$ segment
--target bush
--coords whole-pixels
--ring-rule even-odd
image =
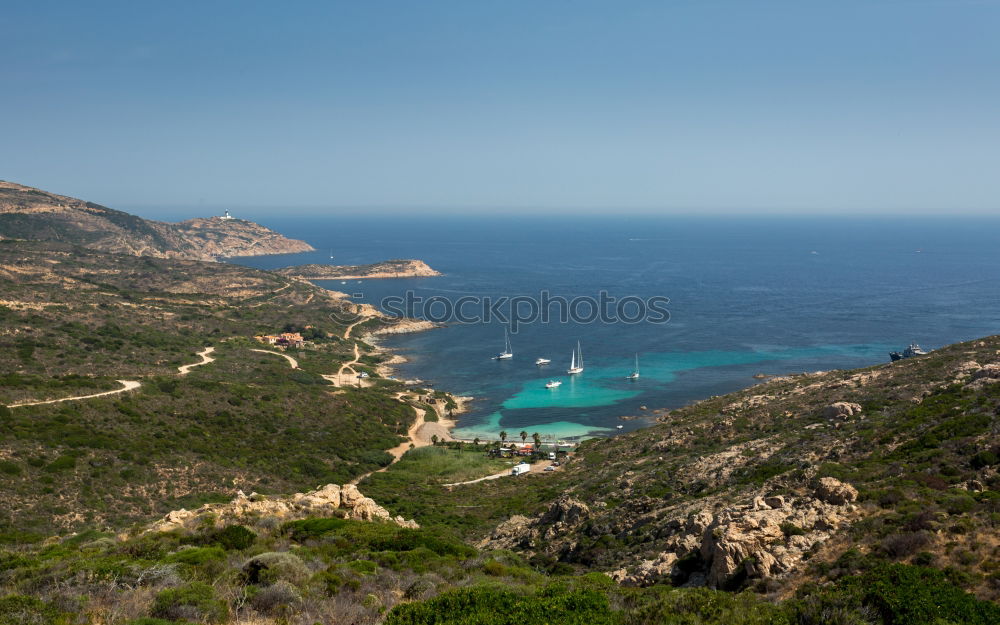
[[[252,558],[244,565],[243,570],[248,582],[254,584],[272,584],[280,580],[288,581],[294,584],[300,584],[309,577],[309,570],[300,558],[292,553],[284,552],[265,552]]]
[[[520,595],[510,590],[487,586],[480,586],[449,591],[427,601],[397,605],[389,614],[384,625],[547,625],[555,623],[562,625],[611,625],[618,622],[605,595],[591,590],[568,590],[559,586],[548,587],[533,595]]]
[[[241,525],[231,525],[220,530],[212,536],[212,540],[220,545],[227,550],[242,550],[251,547],[257,539],[257,535],[252,531],[246,527]]]
[[[157,594],[155,598],[152,612],[153,616],[174,620],[189,620],[213,622],[221,622],[228,616],[228,608],[224,603],[215,598],[213,588],[205,583],[193,582],[184,586],[164,590]]]
[[[214,560],[221,560],[225,558],[225,554],[222,548],[213,546],[214,547],[202,547],[186,548],[167,556],[166,561],[176,563],[186,564],[194,566],[199,566]]]
[[[914,532],[903,534],[894,534],[887,537],[882,541],[882,547],[888,555],[894,558],[904,558],[916,553],[924,547],[930,542],[929,536],[924,532]]]
[[[251,604],[256,610],[268,614],[272,614],[286,612],[301,600],[301,596],[299,592],[294,586],[283,580],[279,581],[261,590],[252,597]]]
[[[996,464],[1000,461],[1000,457],[992,451],[982,451],[972,456],[970,460],[970,465],[972,468],[977,470],[983,468]]]
[[[785,536],[788,537],[800,535],[804,535],[808,532],[802,528],[798,526],[793,523],[787,521],[780,524],[780,528]]]
[[[63,454],[55,459],[55,460],[43,468],[44,471],[52,473],[74,469],[76,465],[76,457],[68,454]]]
[[[59,616],[57,609],[51,605],[34,598],[20,595],[10,595],[0,599],[0,625],[57,625],[63,621]]]
[[[886,625],[935,625],[945,622],[966,625],[994,625],[1000,622],[1000,606],[978,599],[954,585],[945,573],[932,568],[894,564],[887,564],[875,568],[864,575],[845,578],[838,582],[837,589],[847,594],[855,602],[866,605],[876,610]]]
[[[0,473],[8,475],[19,475],[22,471],[22,470],[19,464],[15,462],[7,460],[2,460],[0,463]]]

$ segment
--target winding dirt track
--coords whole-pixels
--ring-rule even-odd
[[[259,349],[251,349],[250,351],[258,352],[263,353],[270,354],[282,357],[286,359],[289,363],[292,369],[299,369],[298,363],[296,359],[284,353],[267,350]]]
[[[431,445],[431,441],[422,439],[418,434],[420,429],[425,423],[425,410],[419,408],[413,407],[416,414],[414,422],[407,431],[407,439],[395,447],[390,449],[386,450],[393,458],[390,464],[377,470],[362,474],[349,483],[356,485],[371,475],[375,473],[383,472],[398,461],[413,446],[414,448],[427,446]],[[402,392],[396,395],[396,399],[402,401],[401,398],[405,393]]]
[[[204,350],[195,354],[203,358],[200,362],[179,366],[178,371],[179,375],[185,375],[189,373],[191,369],[214,361],[215,359],[207,355],[213,352],[215,348],[210,346],[205,348]]]
[[[8,405],[9,408],[40,405],[57,403],[69,401],[88,399],[117,394],[136,389],[142,385],[139,381],[116,380],[123,385],[123,388],[89,395],[33,402],[27,402]]]

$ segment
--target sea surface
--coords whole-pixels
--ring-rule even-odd
[[[888,361],[888,353],[915,341],[927,349],[1000,332],[1000,218],[725,218],[600,216],[371,216],[287,217],[276,213],[255,219],[291,237],[304,239],[319,250],[312,253],[240,259],[233,261],[264,269],[303,263],[360,264],[395,258],[418,258],[445,274],[441,277],[317,283],[378,306],[391,297],[439,298],[423,315],[444,316],[448,303],[462,298],[537,297],[597,298],[602,291],[609,297],[668,298],[669,322],[628,323],[537,321],[520,324],[511,335],[514,358],[501,361],[490,359],[505,346],[503,321],[452,322],[437,330],[388,338],[382,343],[408,358],[398,377],[423,379],[444,390],[475,397],[471,411],[461,416],[456,434],[467,438],[540,433],[546,439],[609,435],[647,425],[650,410],[676,407],[755,384],[754,373],[779,374],[868,366]],[[578,376],[566,376],[572,349],[580,341],[586,370]],[[642,377],[626,381],[637,353]],[[550,378],[564,381],[557,390],[543,387]],[[549,367],[534,366],[537,356],[553,359]],[[472,317],[478,305],[467,303],[462,310]]]

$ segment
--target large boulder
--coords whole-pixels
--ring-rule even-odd
[[[823,417],[827,419],[845,418],[862,414],[862,408],[859,404],[851,402],[836,402],[827,406],[823,410]]]
[[[814,492],[817,499],[824,502],[835,505],[843,505],[855,501],[858,496],[858,490],[851,485],[831,477],[825,477],[819,479]]]

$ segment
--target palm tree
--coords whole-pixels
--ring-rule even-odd
[[[480,441],[479,437],[475,437],[473,442],[475,447],[478,448]]]
[[[541,441],[540,434],[536,432],[532,436],[533,439],[536,447],[536,449],[540,450],[541,445]]]
[[[522,439],[522,443],[524,443],[525,442],[528,435],[529,434],[525,431],[521,431],[520,434],[520,438]]]
[[[508,433],[504,430],[499,433],[500,439],[501,439],[501,443],[505,443]]]

